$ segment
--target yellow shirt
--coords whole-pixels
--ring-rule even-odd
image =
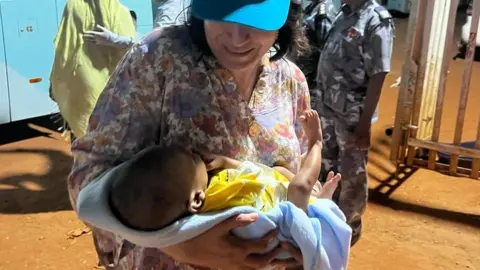
[[[267,212],[279,203],[287,200],[287,191],[289,180],[278,172],[271,168],[264,165],[247,161],[242,163],[237,169],[228,169],[221,171],[211,178],[206,194],[205,202],[200,212],[208,212],[217,211],[238,206],[251,206],[263,212]],[[316,199],[310,198],[310,203]]]
[[[55,48],[55,57],[50,78],[53,97],[57,103],[61,114],[77,137],[81,137],[85,135],[89,118],[100,94],[104,89],[110,76],[127,50],[111,47],[85,43],[83,39],[83,33],[94,29],[97,24],[105,27],[113,32],[122,36],[135,37],[135,27],[128,9],[117,0],[67,0],[61,22],[54,42]]]

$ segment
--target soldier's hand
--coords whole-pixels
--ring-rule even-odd
[[[360,150],[366,151],[367,150],[370,148],[370,137],[368,136],[364,136],[360,137],[357,137],[356,144],[357,148]]]
[[[368,150],[370,146],[370,126],[366,125],[361,125],[363,126],[357,126],[354,133],[353,138],[352,136],[353,143],[357,149],[364,151]]]

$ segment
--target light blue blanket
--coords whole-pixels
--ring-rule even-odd
[[[234,215],[255,212],[259,213],[259,220],[245,227],[239,228],[234,231],[237,236],[247,239],[259,238],[275,228],[280,229],[279,237],[274,241],[266,252],[276,247],[280,241],[290,241],[302,250],[304,269],[325,269],[340,270],[346,268],[349,255],[351,235],[351,229],[345,222],[345,218],[342,212],[332,201],[321,199],[310,205],[308,209],[308,215],[303,211],[289,202],[283,202],[267,213],[263,213],[251,207],[237,207],[221,212],[194,215],[183,219],[164,229],[153,232],[136,231],[127,227],[117,220],[110,210],[107,195],[110,188],[111,170],[87,186],[80,192],[77,203],[77,209],[79,217],[86,222],[96,227],[113,233],[139,246],[160,248],[179,243],[199,235],[221,222]],[[278,255],[281,259],[291,257],[288,253]]]

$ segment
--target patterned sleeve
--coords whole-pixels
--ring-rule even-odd
[[[137,152],[154,142],[157,134],[159,134],[160,113],[163,96],[163,92],[158,74],[154,69],[153,59],[146,50],[145,46],[138,44],[130,50],[117,67],[105,89],[100,96],[90,119],[87,134],[73,143],[72,150],[74,161],[73,168],[68,180],[68,188],[72,204],[75,210],[78,192],[105,171],[127,160]]]
[[[365,56],[365,65],[368,76],[372,76],[378,73],[386,72],[390,72],[391,64],[391,59],[393,42],[394,34],[393,23],[389,19],[384,21],[380,22],[380,24],[374,28],[372,33],[370,34],[366,43],[364,47],[365,51],[364,58]]]
[[[295,108],[295,131],[298,138],[301,146],[302,154],[307,152],[308,146],[308,141],[304,131],[300,123],[299,118],[305,110],[311,109],[309,88],[305,77],[303,73],[299,68],[295,66],[294,80],[296,87],[296,104],[294,104]]]

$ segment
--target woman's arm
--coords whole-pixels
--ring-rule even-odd
[[[153,143],[159,131],[161,100],[163,93],[156,78],[150,80],[142,79],[144,70],[154,70],[153,63],[146,60],[139,48],[134,46],[127,54],[121,62],[98,100],[90,119],[87,134],[73,143],[72,150],[74,161],[72,172],[68,180],[68,188],[72,204],[75,209],[79,191],[105,171],[127,160],[143,148]]]
[[[153,143],[159,121],[157,113],[159,106],[157,97],[162,96],[159,88],[157,93],[152,86],[157,85],[156,81],[139,80],[142,75],[137,67],[142,66],[147,70],[153,68],[152,63],[146,61],[138,47],[130,50],[113,73],[109,82],[100,96],[90,119],[87,134],[73,142],[72,151],[74,162],[71,173],[67,182],[67,186],[73,209],[77,211],[77,199],[81,190],[94,181],[105,181],[100,176],[106,171],[127,160],[142,148]],[[94,229],[94,241],[99,258],[105,265],[118,263],[113,259],[118,257],[113,253],[120,248],[116,244],[115,237],[112,233]],[[151,97],[143,99],[139,97]]]
[[[163,113],[162,104],[170,104],[165,99],[168,94],[163,92],[163,84],[164,78],[159,78],[162,74],[171,73],[171,70],[164,70],[154,61],[160,56],[148,54],[159,53],[172,45],[153,39],[159,46],[155,48],[155,53],[147,50],[152,46],[135,45],[122,60],[99,99],[91,117],[87,134],[75,141],[72,147],[74,162],[71,175],[68,180],[68,190],[73,207],[77,211],[77,201],[79,192],[93,181],[109,181],[100,177],[106,171],[128,160],[142,149],[154,144],[160,131]],[[161,250],[183,263],[217,269],[257,269],[268,265],[281,250],[276,249],[266,254],[256,256],[250,254],[262,252],[267,249],[271,239],[276,238],[276,232],[272,232],[260,239],[254,240],[244,240],[231,235],[231,229],[253,223],[258,218],[258,214],[241,214],[217,225],[203,234],[195,238]],[[111,252],[119,247],[110,247],[115,243],[114,239],[104,239],[109,242],[105,250],[96,250],[100,255]]]

